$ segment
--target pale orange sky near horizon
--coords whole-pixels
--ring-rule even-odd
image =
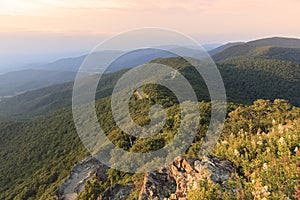
[[[176,0],[153,1],[139,0],[32,0],[0,0],[0,33],[3,34],[53,34],[76,35],[111,35],[124,31],[141,27],[160,27],[172,29],[182,32],[186,34],[203,36],[214,35],[241,35],[241,39],[251,35],[259,37],[263,36],[278,35],[300,37],[300,0],[266,0],[262,1],[256,0],[191,0],[182,1]]]
[[[177,0],[166,0],[162,1],[154,0],[149,1],[145,0],[0,0],[0,67],[4,65],[15,65],[19,63],[43,62],[69,56],[76,56],[88,51],[110,36],[129,30],[146,27],[157,27],[171,29],[190,36],[202,44],[209,43],[223,43],[235,41],[247,41],[264,37],[276,36],[295,37],[300,38],[300,0],[187,0],[183,1]]]

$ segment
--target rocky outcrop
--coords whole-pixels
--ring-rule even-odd
[[[92,178],[95,173],[98,178],[99,176],[99,180],[104,179],[106,180],[106,171],[109,168],[99,162],[96,158],[91,157],[87,157],[87,158],[75,165],[74,166],[71,172],[69,177],[60,187],[57,192],[58,199],[61,200],[74,200],[80,192],[82,192],[87,181],[92,179]],[[98,176],[98,172],[101,171],[101,172]]]
[[[176,188],[176,183],[174,178],[166,168],[163,168],[161,172],[159,173],[152,173],[150,172],[145,175],[143,186],[140,195],[139,199],[141,200],[156,199],[160,199],[160,197],[165,197],[170,195],[170,194],[175,192]]]
[[[201,160],[182,157],[178,157],[166,167],[162,168],[156,172],[149,172],[145,174],[144,179],[138,200],[186,200],[189,192],[190,191],[199,187],[198,185],[200,181],[206,179],[214,183],[217,183],[226,188],[225,183],[232,178],[232,174],[235,170],[234,165],[229,161],[211,156],[204,156]],[[98,180],[104,183],[108,181],[107,173],[108,167],[100,163],[97,159],[90,157],[74,166],[70,176],[58,190],[58,195],[59,199],[69,200],[75,199],[78,193],[82,191],[87,180],[90,180],[95,173]],[[118,184],[108,187],[98,198],[98,200],[124,200],[136,189],[134,184]]]
[[[134,185],[130,185],[126,184],[125,185],[117,184],[115,186],[107,188],[98,198],[98,200],[126,200],[127,198],[131,193],[134,188]]]
[[[157,200],[162,200],[166,199],[175,200],[183,200],[187,199],[188,191],[198,188],[198,183],[202,180],[206,179],[212,182],[222,184],[231,179],[231,175],[235,170],[234,165],[228,161],[211,156],[205,156],[202,160],[192,159],[181,157],[176,158],[167,168],[163,168],[160,172],[154,173],[147,173],[144,179],[144,183],[141,191],[139,200],[146,200],[150,199]]]

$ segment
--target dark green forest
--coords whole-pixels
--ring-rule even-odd
[[[232,183],[232,187],[241,186],[239,193],[225,194],[216,184],[214,192],[211,185],[209,191],[193,191],[193,193],[207,198],[215,194],[217,199],[229,194],[232,199],[239,199],[239,195],[244,195],[248,198],[253,198],[252,192],[258,187],[269,186],[268,196],[273,199],[297,196],[299,180],[299,153],[298,146],[300,142],[299,131],[300,108],[291,106],[287,101],[278,99],[273,102],[268,100],[256,100],[253,105],[248,106],[235,104],[229,104],[228,115],[223,133],[217,145],[212,152],[215,156],[226,158],[231,161],[238,167],[239,171],[237,175],[238,179]],[[1,164],[1,172],[7,172],[1,175],[1,198],[8,199],[47,199],[54,198],[55,191],[67,176],[73,165],[88,155],[76,132],[70,109],[65,109],[44,117],[28,122],[11,123],[11,122],[1,123]],[[102,108],[101,112],[104,117],[99,118],[99,122],[108,133],[108,138],[118,146],[130,151],[139,152],[145,152],[161,148],[171,140],[180,121],[177,117],[179,108],[176,104],[168,107],[168,116],[166,126],[159,134],[147,139],[134,139],[132,145],[132,140],[115,126],[108,103],[110,99],[106,98],[97,102],[97,108]],[[197,157],[202,142],[209,122],[210,103],[200,102],[201,113],[200,126],[194,142],[185,154],[189,157]],[[110,170],[109,182],[103,183],[95,183],[103,188],[124,182],[140,182],[142,177],[121,173],[116,170]],[[134,115],[137,123],[142,124],[149,120],[146,114],[150,102],[133,99],[133,107],[132,112],[137,111]],[[82,194],[82,199],[89,199],[86,197],[97,191],[92,190],[89,194]],[[273,174],[271,180],[269,174]],[[268,169],[263,168],[267,165]],[[272,173],[276,170],[276,174]]]

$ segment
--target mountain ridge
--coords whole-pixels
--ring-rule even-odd
[[[279,60],[283,60],[295,62],[299,62],[300,60],[300,54],[299,56],[300,48],[300,41],[298,38],[297,41],[299,42],[299,46],[298,46],[294,44],[294,46],[288,45],[276,45],[276,43],[269,43],[268,44],[267,39],[256,42],[256,41],[234,45],[227,48],[220,52],[213,55],[212,56],[213,59],[217,62],[228,59],[234,57],[241,56],[256,57],[274,59]],[[264,45],[259,45],[261,44],[266,44]]]

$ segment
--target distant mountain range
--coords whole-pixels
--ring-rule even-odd
[[[87,57],[87,55],[77,57],[60,59],[54,62],[40,65],[41,64],[26,66],[30,69],[15,71],[0,75],[0,98],[4,96],[12,96],[30,90],[46,87],[50,85],[57,84],[69,81],[74,80],[77,72],[84,74],[90,74],[102,72],[107,73],[113,72],[124,69],[135,67],[148,62],[154,59],[159,58],[175,57],[174,51],[182,55],[192,57],[199,56],[199,50],[189,47],[172,46],[164,47],[164,49],[170,49],[170,51],[161,50],[159,46],[155,49],[150,48],[127,52],[123,51],[106,51],[96,52],[88,55],[88,62],[83,63]],[[84,63],[86,69],[79,71],[80,66]],[[109,65],[109,66],[104,72],[104,67]],[[217,44],[209,46],[209,47],[217,46]],[[113,59],[114,61],[109,64]]]
[[[64,58],[48,64],[42,65],[31,66],[32,69],[12,72],[0,75],[0,99],[6,96],[13,96],[27,91],[45,87],[52,85],[74,80],[77,72],[80,66],[86,58],[86,54],[82,56],[71,58]],[[213,49],[208,52],[216,62],[220,62],[226,60],[239,57],[255,58],[288,61],[298,63],[300,62],[300,39],[273,37],[246,42],[242,42],[230,43],[220,46],[217,44],[209,46],[211,47],[215,46],[218,48]],[[170,52],[158,49],[143,49],[127,53],[123,51],[107,51],[97,52],[89,55],[89,63],[85,63],[86,67],[85,71],[80,72],[84,74],[89,74],[101,71],[103,71],[103,67],[110,64],[105,73],[109,73],[137,66],[158,58],[162,58],[175,57],[176,55]],[[190,47],[173,46],[163,48],[168,48],[172,51],[179,52],[185,56],[196,57],[202,56],[197,49]],[[120,57],[111,63],[109,63],[114,57]]]
[[[296,91],[300,91],[300,72],[299,55],[300,49],[288,47],[291,40],[287,39],[288,43],[284,44],[280,43],[282,47],[278,47],[278,38],[271,38],[264,41],[259,40],[256,46],[253,46],[256,42],[232,45],[225,45],[226,48],[221,52],[213,55],[224,81],[228,98],[230,101],[248,104],[259,98],[269,99],[282,98],[289,100],[295,105],[300,105],[300,101]],[[127,69],[144,63],[150,60],[177,68],[192,84],[200,100],[209,100],[208,92],[204,82],[188,63],[186,63],[168,52],[155,51],[150,49],[131,53],[112,63],[113,66],[103,78],[100,84],[105,86],[98,89],[96,96],[98,98],[106,97],[110,95],[116,82]],[[29,115],[40,115],[52,110],[70,106],[73,82],[65,83],[51,86],[37,90],[30,91],[12,98],[4,99],[0,102],[0,106],[2,117],[23,118]],[[60,72],[52,75],[57,78],[60,73],[69,75],[71,80],[75,75],[74,72]],[[134,55],[140,55],[138,60]],[[273,40],[276,45],[271,46]],[[81,83],[84,87],[84,78]],[[269,46],[261,46],[262,43]],[[296,42],[300,40],[291,39]],[[285,41],[285,39],[280,39],[280,41]],[[52,73],[48,73],[50,78]]]
[[[114,72],[123,69],[135,67],[157,58],[174,57],[176,55],[166,51],[157,49],[144,49],[140,50],[134,51],[128,53],[120,51],[107,51],[90,54],[88,61],[84,63],[86,67],[84,71],[78,71],[87,56],[86,55],[78,57],[61,59],[49,64],[38,66],[32,66],[32,69],[11,72],[0,75],[0,98],[6,96],[13,96],[19,93],[52,85],[70,81],[75,79],[77,72],[83,74],[104,73]],[[114,58],[119,58],[111,63],[108,63]],[[106,65],[110,65],[105,71],[103,70]]]

